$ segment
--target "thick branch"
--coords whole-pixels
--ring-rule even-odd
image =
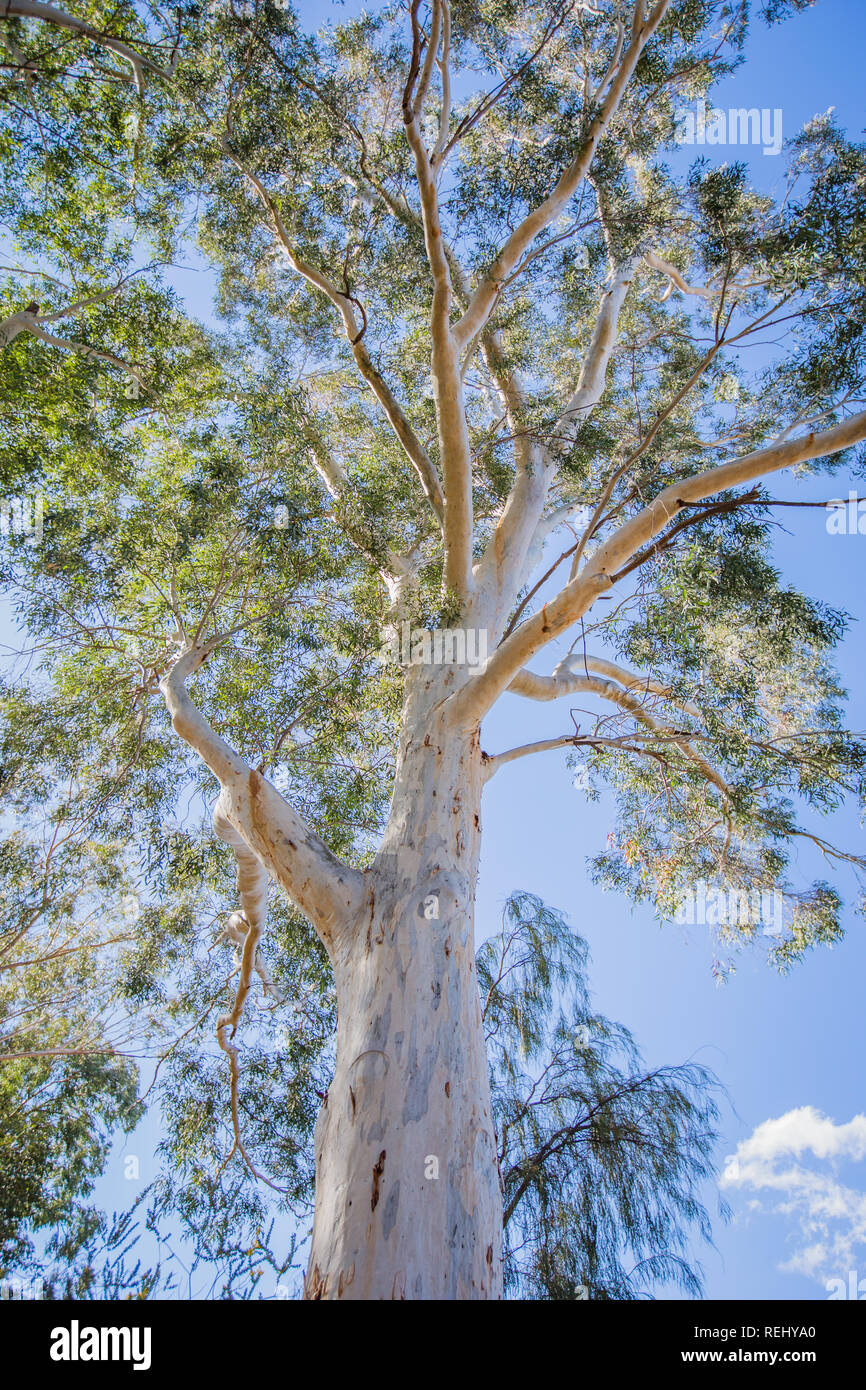
[[[218,836],[233,847],[237,863],[237,881],[242,913],[236,915],[245,924],[238,985],[231,1011],[218,1017],[216,1033],[219,1045],[228,1056],[230,1068],[230,1096],[234,1141],[232,1152],[238,1151],[253,1174],[271,1186],[276,1186],[256,1170],[245,1149],[241,1135],[238,1096],[240,1069],[239,1052],[234,1040],[251,984],[253,971],[256,967],[257,945],[264,928],[267,910],[268,874],[258,858],[249,848],[223,810],[221,795],[214,810],[214,827]]]
[[[533,241],[562,211],[588,172],[598,145],[618,107],[644,48],[669,7],[670,0],[659,0],[646,22],[634,24],[632,37],[597,115],[592,121],[583,144],[549,196],[524,219],[507,240],[476,290],[469,306],[454,330],[462,349],[483,327],[493,310],[502,286]]]
[[[4,0],[3,19],[15,17],[39,19],[78,34],[103,48],[116,53],[131,64],[140,94],[144,93],[144,74],[145,70],[167,79],[172,76],[173,64],[171,69],[163,68],[142,55],[126,43],[93,27],[85,21],[54,6],[32,0]]]
[[[454,715],[471,726],[477,721],[535,653],[566,630],[588,611],[597,598],[612,587],[614,575],[641,547],[654,538],[683,507],[752,480],[808,460],[836,453],[866,439],[866,410],[829,429],[770,446],[667,486],[651,503],[623,525],[597,550],[578,575],[548,604],[518,627],[498,648],[483,671],[452,697]]]
[[[346,925],[360,909],[363,896],[362,874],[341,862],[283,798],[258,772],[250,768],[212,728],[191,700],[184,681],[197,670],[223,638],[215,638],[199,647],[186,648],[159,684],[176,733],[195,750],[220,781],[219,816],[227,840],[230,825],[246,847],[276,879],[314,926],[329,950],[333,949]]]
[[[518,474],[498,524],[478,569],[480,585],[495,586],[500,609],[509,606],[520,585],[522,576],[535,559],[534,543],[538,535],[539,522],[560,457],[567,447],[573,424],[581,422],[600,400],[604,392],[608,368],[616,341],[620,313],[634,276],[635,261],[631,260],[618,267],[601,299],[592,337],[576,387],[554,426],[552,441],[531,468],[528,440],[523,446],[523,459],[518,448]],[[502,378],[501,387],[507,402],[512,431],[520,438],[517,424],[520,399],[518,384],[511,372]],[[487,353],[489,363],[495,368],[497,360],[492,349]]]
[[[539,752],[556,750],[566,747],[575,746],[581,742],[580,738],[572,733],[521,745],[496,755],[485,755],[482,772],[485,783],[502,767],[514,760]]]
[[[632,692],[658,695],[693,718],[702,719],[701,711],[692,703],[680,700],[667,686],[651,677],[637,674],[609,660],[580,653],[573,653],[558,666],[551,677],[544,677],[522,669],[509,685],[509,691],[537,700],[550,700],[573,692],[574,687],[570,684],[571,678],[588,677],[592,674],[610,678]]]
[[[420,0],[414,0],[411,13],[414,39],[413,64],[403,97],[403,116],[408,141],[413,154],[420,197],[426,251],[433,281],[431,367],[437,411],[437,420],[445,496],[444,559],[443,585],[463,600],[472,588],[473,505],[472,500],[472,458],[464,404],[459,345],[450,326],[453,293],[449,263],[441,227],[436,182],[418,118],[439,40],[442,4],[435,0],[433,28],[417,97],[414,90],[414,70],[417,63],[417,12]]]
[[[631,715],[648,730],[673,742],[698,769],[707,781],[714,785],[728,801],[731,794],[727,784],[705,759],[691,747],[687,731],[674,729],[666,723],[657,719],[646,710],[640,700],[609,680],[577,674],[557,668],[557,673],[550,677],[543,677],[527,671],[520,671],[508,688],[516,693],[526,695],[533,699],[550,700],[565,694],[584,693],[592,694],[610,702]]]
[[[151,395],[152,391],[136,365],[114,354],[77,340],[59,337],[44,330],[36,314],[29,310],[22,310],[0,323],[0,347],[10,345],[20,333],[25,332],[50,346],[56,347],[67,352],[75,352],[120,368],[130,379],[135,380],[144,391]],[[59,313],[45,318],[55,318],[64,316]]]

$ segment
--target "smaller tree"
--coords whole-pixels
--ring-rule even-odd
[[[0,1163],[0,1278],[15,1272],[44,1272],[43,1254],[68,1268],[102,1227],[103,1216],[88,1202],[96,1180],[104,1170],[114,1132],[132,1130],[144,1111],[137,1097],[138,1069],[121,1048],[140,1025],[119,1003],[116,950],[120,942],[131,940],[131,930],[106,924],[106,901],[123,893],[126,878],[121,854],[88,842],[72,814],[59,817],[43,838],[16,828],[0,841]],[[45,1251],[37,1251],[36,1241],[45,1237]]]
[[[587,984],[588,947],[561,915],[530,893],[514,893],[505,905],[500,932],[481,947],[478,964],[502,1182],[506,1290],[529,1299],[631,1299],[650,1295],[659,1284],[673,1283],[690,1297],[701,1296],[702,1271],[689,1255],[692,1232],[711,1242],[710,1218],[698,1194],[714,1173],[713,1152],[717,1139],[719,1083],[708,1069],[692,1063],[646,1070],[629,1030],[592,1012]]]

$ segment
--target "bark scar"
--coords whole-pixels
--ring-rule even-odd
[[[372,942],[371,943],[372,926],[375,909],[375,887],[371,881],[370,890],[370,917],[367,925],[366,938],[366,953],[370,954]]]
[[[373,1181],[371,1201],[371,1210],[374,1212],[379,1201],[380,1191],[380,1183],[384,1168],[386,1153],[384,1149],[380,1154],[378,1159],[372,1170],[373,1176]]]
[[[318,1265],[315,1265],[309,1279],[304,1295],[305,1299],[311,1301],[318,1301],[326,1298],[329,1278],[327,1274],[323,1275],[319,1269]]]

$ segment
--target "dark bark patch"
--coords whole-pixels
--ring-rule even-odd
[[[450,1082],[446,1082],[444,1086],[445,1095],[450,1098]]]
[[[351,1106],[352,1119],[354,1120],[356,1112],[356,1100],[354,1092],[351,1086],[348,1087]]]
[[[368,1049],[356,1057],[351,1065],[353,1081],[363,1095],[365,1089],[372,1089],[385,1078],[390,1065],[388,1055],[380,1049]]]
[[[374,916],[375,906],[375,887],[371,882],[370,891],[370,917],[367,925],[366,938],[366,946],[367,954],[369,954],[371,949],[371,942],[372,924]]]
[[[380,1191],[380,1183],[384,1168],[386,1156],[386,1151],[382,1150],[378,1159],[372,1170],[373,1178],[371,1201],[371,1210],[375,1211],[379,1201]]]
[[[372,1051],[383,1051],[389,1042],[391,1030],[391,1014],[392,996],[389,992],[385,1011],[375,1016],[372,1022],[369,1033],[369,1039]]]

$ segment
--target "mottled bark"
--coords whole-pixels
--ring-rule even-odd
[[[424,723],[421,706],[428,706],[433,681],[420,693],[404,744],[388,830],[369,874],[363,912],[348,927],[334,960],[339,1017],[336,1071],[316,1127],[316,1213],[306,1298],[401,1299],[480,1299],[501,1297],[501,1196],[474,954],[473,910],[480,838],[481,756],[477,731],[454,732],[432,710]]]

